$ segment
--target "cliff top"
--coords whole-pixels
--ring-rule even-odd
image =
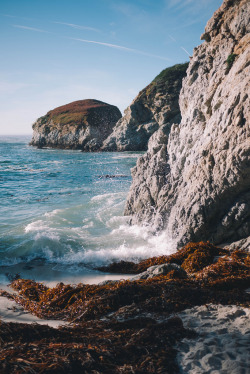
[[[155,94],[163,89],[164,93],[166,89],[166,86],[169,91],[169,86],[174,84],[175,81],[180,80],[180,78],[184,78],[185,77],[189,62],[184,62],[186,63],[177,64],[173,66],[169,67],[165,69],[159,74],[155,77],[151,83],[142,90],[140,91],[138,95],[134,101],[135,101],[145,94],[146,94],[147,97],[152,95],[154,96]]]
[[[44,116],[40,117],[42,124],[50,120],[53,120],[53,122],[63,124],[61,125],[74,123],[76,125],[82,124],[87,118],[88,114],[94,109],[100,108],[115,107],[111,105],[94,99],[88,99],[82,100],[75,101],[65,105],[60,106],[50,111]]]
[[[156,76],[152,82],[159,83],[157,82],[163,81],[165,82],[171,80],[176,80],[181,75],[186,76],[186,72],[188,67],[188,62],[184,63],[175,65],[167,68],[162,71],[161,73]]]

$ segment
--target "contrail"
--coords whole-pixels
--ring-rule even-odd
[[[64,25],[77,29],[82,30],[88,30],[98,32],[100,32],[100,30],[92,27],[85,26],[79,25],[69,23],[61,22],[57,22],[55,21],[52,23]]]
[[[25,30],[40,32],[45,33],[49,33],[51,32],[47,31],[31,27],[20,25],[12,25],[13,27],[23,29],[27,29]]]
[[[181,50],[182,48],[188,55],[190,58],[192,56],[185,48],[181,46]]]
[[[106,46],[106,47],[118,49],[135,53],[151,57],[162,59],[167,61],[171,60],[169,58],[157,55],[152,54],[142,51],[135,49],[130,48],[118,45],[108,43],[89,40],[76,38],[67,38],[69,39],[87,43],[89,43]]]
[[[80,41],[81,42],[94,44],[101,45],[107,47],[126,51],[150,57],[161,59],[166,61],[170,61],[171,59],[161,56],[153,54],[139,50],[126,47],[114,44],[103,42],[96,41],[92,40],[88,40],[84,39],[76,38],[65,37],[58,34],[43,30],[31,27],[19,25],[11,25],[14,27],[24,29],[31,31],[46,33],[52,34],[54,35],[63,37],[64,39]]]

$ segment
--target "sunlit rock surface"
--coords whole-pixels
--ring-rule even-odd
[[[250,233],[250,165],[249,106],[250,48],[249,22],[250,4],[247,0],[236,1],[226,0],[209,21],[201,38],[205,41],[194,50],[180,96],[181,124],[175,125],[165,124],[150,138],[148,152],[138,160],[137,165],[132,171],[133,181],[127,201],[125,211],[125,215],[132,215],[132,223],[147,223],[158,229],[166,230],[179,246],[189,241],[210,240],[215,243],[232,242],[248,237]]]

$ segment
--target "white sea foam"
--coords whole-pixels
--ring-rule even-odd
[[[52,217],[56,216],[58,213],[63,212],[63,209],[56,209],[50,212],[46,212],[44,215],[44,216],[49,218]]]
[[[114,228],[118,226],[118,227],[124,225],[126,225],[127,228],[126,222],[127,224],[128,218],[125,216],[112,216],[108,221],[107,219],[106,226],[110,228]]]
[[[58,230],[52,228],[43,221],[41,220],[37,220],[27,225],[24,230],[25,230],[26,233],[35,233],[34,239],[37,240],[41,239],[42,238],[47,238],[53,241],[58,241],[60,240],[60,236]]]
[[[148,237],[153,237],[153,232],[152,232],[150,227],[134,225],[122,224],[117,228],[112,231],[111,235],[113,236],[128,235],[132,237],[135,237],[140,238],[144,240],[148,240],[150,238]],[[126,217],[125,217],[126,219],[128,218]]]
[[[33,249],[42,255],[47,261],[62,264],[89,264],[96,266],[114,261],[125,260],[131,260],[135,261],[158,255],[167,255],[176,252],[176,244],[164,233],[158,235],[154,235],[150,226],[129,225],[125,216],[114,216],[112,209],[106,208],[97,213],[95,219],[84,218],[81,226],[69,227],[58,224],[58,220],[55,222],[48,220],[38,220],[28,224],[25,228],[25,233],[33,235],[34,242]],[[50,212],[49,218],[54,219],[57,213],[63,211],[58,209]],[[113,198],[113,194],[106,194],[106,199],[107,197]],[[100,195],[96,198],[100,199]]]
[[[27,233],[36,231],[40,231],[49,228],[45,225],[44,221],[40,220],[38,220],[33,222],[32,222],[27,225],[24,230]]]
[[[130,246],[125,243],[116,248],[112,248],[108,249],[107,248],[94,251],[92,250],[88,250],[84,253],[78,253],[74,259],[86,263],[94,264],[96,267],[100,264],[110,263],[110,262],[123,260],[132,261],[137,261],[151,257],[162,255],[170,255],[176,251],[176,247],[174,243],[170,241],[167,243],[162,243],[159,237],[150,239],[146,245]]]
[[[94,227],[94,222],[93,221],[89,221],[89,222],[84,224],[82,227],[84,229],[85,229],[89,228]]]
[[[91,201],[94,202],[99,202],[104,200],[109,199],[109,201],[113,201],[114,199],[118,197],[121,197],[125,194],[120,192],[118,193],[109,193],[97,195],[91,198]]]
[[[98,240],[97,236],[94,241],[93,239],[94,248],[85,250],[84,248],[77,251],[70,250],[59,258],[53,258],[57,263],[64,264],[89,264],[96,266],[109,263],[113,261],[127,260],[128,261],[138,261],[150,257],[162,255],[170,255],[176,251],[176,245],[173,240],[170,240],[165,233],[158,236],[154,236],[143,227],[131,227],[127,226],[127,235],[123,235],[120,233],[125,233],[125,224],[123,226],[109,234],[105,236],[101,236]],[[78,232],[79,236],[84,232]],[[128,232],[133,234],[128,236]],[[52,256],[49,256],[51,261]],[[134,240],[136,236],[137,240]],[[120,235],[117,236],[118,232]]]
[[[49,194],[72,194],[74,192],[80,192],[89,191],[90,187],[86,186],[81,186],[83,187],[74,187],[57,189],[53,189],[48,191]]]

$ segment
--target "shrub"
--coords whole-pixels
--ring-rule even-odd
[[[230,70],[235,60],[235,58],[238,56],[235,54],[230,54],[227,59],[226,61],[227,65],[226,73],[228,73]]]

